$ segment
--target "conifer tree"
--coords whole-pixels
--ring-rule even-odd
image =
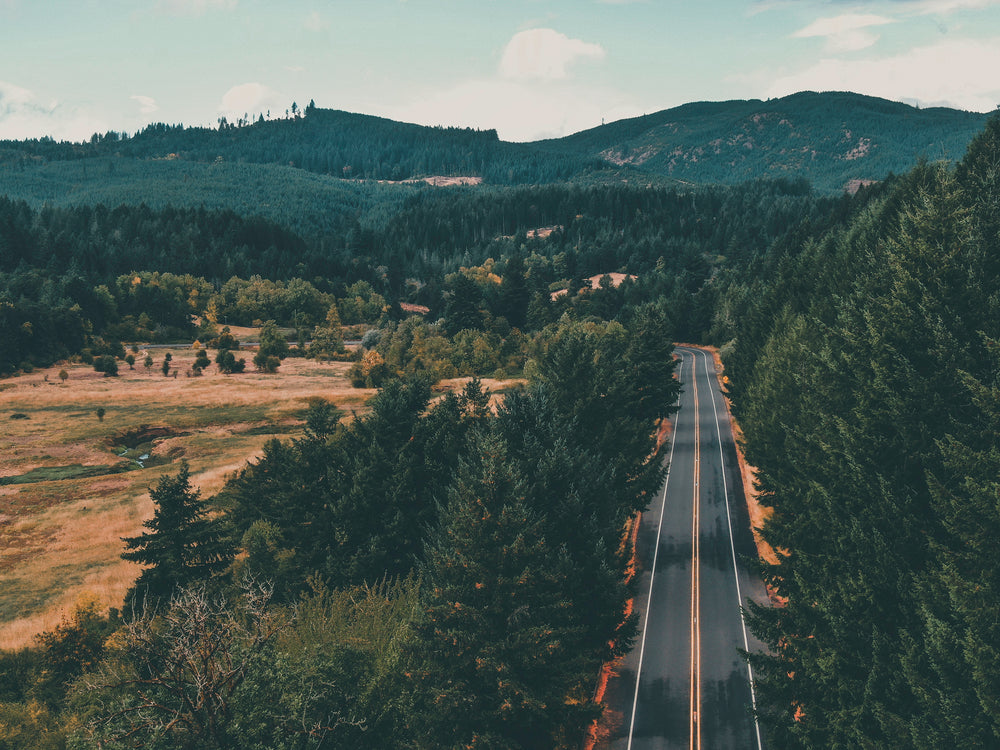
[[[525,506],[525,485],[512,466],[503,439],[495,433],[480,433],[467,460],[463,460],[438,525],[426,547],[424,572],[426,592],[425,616],[416,626],[410,659],[417,747],[534,748],[558,746],[562,731],[581,724],[586,702],[571,703],[567,700],[580,679],[581,662],[588,663],[578,645],[582,631],[564,597],[565,584],[574,571],[565,551],[551,546],[546,539],[544,517]]]
[[[155,507],[153,518],[142,524],[147,531],[136,537],[123,538],[126,549],[121,558],[147,566],[126,596],[126,606],[141,606],[143,599],[155,601],[168,598],[175,588],[206,580],[225,569],[231,557],[231,550],[217,521],[208,518],[206,504],[199,496],[199,492],[191,487],[189,465],[184,461],[176,477],[162,475],[156,488],[150,490],[150,495]]]

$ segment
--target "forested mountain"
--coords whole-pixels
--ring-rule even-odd
[[[986,115],[939,108],[923,110],[899,103],[854,94],[805,92],[780,99],[694,103],[637,118],[615,122],[560,139],[524,144],[500,141],[495,131],[427,127],[310,106],[279,119],[249,118],[211,128],[155,124],[134,135],[110,132],[81,143],[58,143],[50,139],[0,142],[0,192],[39,204],[138,203],[226,207],[239,211],[254,207],[275,220],[300,222],[311,231],[327,227],[316,216],[332,205],[364,209],[372,194],[384,198],[377,187],[358,188],[356,180],[399,181],[442,175],[474,177],[494,186],[561,182],[654,184],[733,184],[763,178],[805,178],[821,192],[838,193],[860,181],[883,180],[888,174],[905,172],[922,156],[934,160],[959,158],[974,133],[982,128]],[[320,205],[311,205],[310,190]]]
[[[984,126],[986,115],[943,108],[918,109],[909,105],[851,93],[827,92],[803,92],[778,99],[695,103],[594,128],[557,140],[538,142],[539,147],[601,159],[613,164],[630,165],[643,171],[694,183],[735,183],[758,178],[797,177],[807,178],[820,191],[839,191],[851,186],[851,181],[883,180],[888,174],[906,172],[920,157],[935,160],[960,158],[973,135]]]
[[[310,172],[343,178],[399,181],[431,175],[471,175],[497,185],[553,182],[568,179],[589,168],[602,168],[601,160],[583,158],[573,153],[554,153],[538,147],[499,141],[496,131],[419,126],[366,115],[309,107],[282,119],[228,122],[222,117],[218,128],[155,124],[130,137],[120,133],[95,134],[88,143],[57,143],[49,139],[0,143],[0,162],[10,168],[28,169],[40,162],[68,162],[115,156],[124,159],[155,160],[177,160],[205,163],[221,161],[289,166]]]

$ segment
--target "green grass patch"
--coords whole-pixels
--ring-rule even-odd
[[[292,434],[302,432],[302,425],[291,425],[269,424],[250,428],[239,431],[237,434],[246,436],[265,435]]]
[[[93,477],[120,472],[124,468],[121,464],[113,465],[106,465],[86,466],[79,464],[73,464],[64,466],[50,467],[38,467],[20,475],[0,477],[0,486],[6,485],[23,484]]]

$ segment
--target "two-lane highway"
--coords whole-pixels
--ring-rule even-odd
[[[754,701],[752,675],[739,650],[758,650],[762,646],[747,632],[740,609],[748,598],[766,603],[765,586],[747,570],[746,560],[756,556],[727,408],[719,389],[712,355],[701,349],[678,347],[679,375],[683,385],[680,408],[674,420],[669,456],[670,468],[662,491],[643,516],[637,542],[642,572],[636,604],[642,630],[634,648],[610,682],[605,698],[607,710],[620,718],[618,729],[601,747],[617,750],[763,748],[760,732],[750,711]]]

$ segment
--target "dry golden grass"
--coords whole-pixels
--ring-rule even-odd
[[[134,371],[121,362],[118,378],[105,378],[89,366],[64,364],[0,382],[0,478],[18,476],[41,468],[70,477],[0,487],[0,649],[29,645],[34,635],[57,625],[83,597],[99,601],[104,608],[118,607],[140,568],[120,559],[123,536],[137,536],[154,510],[147,491],[164,474],[176,474],[179,459],[189,461],[192,484],[208,497],[222,488],[228,476],[259,454],[265,442],[276,434],[286,439],[301,430],[303,415],[311,399],[324,398],[347,412],[363,412],[373,390],[352,388],[346,376],[349,363],[322,363],[289,357],[274,376],[252,372],[228,376],[217,373],[214,365],[201,377],[186,376],[196,357],[193,348],[170,349],[176,377],[164,377],[159,368],[167,349],[149,350],[156,364],[148,371],[141,365],[146,352],[140,351]],[[123,461],[113,452],[123,433],[143,426],[162,428],[164,433],[154,440],[153,457],[170,458],[170,463],[87,478],[60,467],[109,467]],[[436,393],[464,387],[467,377],[436,385]],[[497,392],[513,383],[484,380],[484,387]],[[64,385],[57,376],[62,367],[70,374]],[[107,410],[102,422],[97,419],[97,407]],[[29,419],[10,419],[13,413],[27,414]],[[239,330],[253,340],[256,332]]]
[[[105,378],[86,365],[61,365],[0,382],[0,478],[18,476],[43,467],[56,474],[68,466],[114,466],[122,460],[112,450],[123,432],[146,425],[164,428],[169,434],[154,441],[154,457],[171,457],[170,463],[115,474],[70,478],[0,486],[0,648],[26,646],[34,635],[57,624],[83,596],[95,597],[105,607],[118,606],[138,572],[136,565],[120,560],[121,537],[136,535],[153,510],[147,491],[165,473],[175,474],[181,456],[191,464],[192,482],[207,496],[220,490],[228,476],[254,457],[273,435],[295,434],[310,399],[322,397],[348,411],[361,410],[373,391],[353,389],[345,375],[349,364],[286,359],[277,374],[220,375],[213,366],[201,377],[186,377],[196,355],[192,349],[171,349],[177,377],[164,377],[158,368],[166,350],[150,350],[156,364],[146,372],[141,351],[134,371],[122,362],[119,378]],[[64,385],[57,376],[64,366],[70,376]],[[97,407],[107,410],[102,422],[97,419]],[[27,414],[29,419],[10,419],[13,413]]]

